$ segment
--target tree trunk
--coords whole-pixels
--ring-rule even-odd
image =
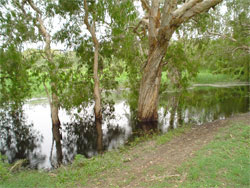
[[[32,0],[27,0],[29,1],[24,1],[24,3],[27,2],[33,10],[37,13],[36,18],[39,24],[37,26],[41,35],[42,35],[45,42],[45,45],[44,50],[46,55],[46,59],[52,64],[54,63],[52,55],[51,46],[51,37],[44,23],[44,21],[42,18],[42,11],[36,6]],[[58,116],[59,108],[59,101],[55,91],[57,91],[56,83],[51,81],[52,97],[50,98],[49,92],[47,88],[45,82],[44,85],[47,96],[49,100],[51,112],[52,124],[52,129],[54,129],[54,127],[60,127],[60,121]],[[50,77],[52,77],[56,75],[56,70],[50,70],[49,73]],[[25,11],[24,14],[26,14]]]
[[[93,18],[92,23],[91,25],[88,20],[89,12],[87,1],[88,0],[84,0],[84,9],[85,11],[84,22],[87,27],[87,28],[90,33],[91,34],[94,45],[95,50],[94,53],[94,98],[95,104],[94,108],[95,118],[96,120],[100,120],[102,119],[101,104],[101,96],[100,89],[99,85],[100,85],[99,81],[98,70],[98,65],[99,47],[99,43],[96,34],[95,21]]]
[[[99,48],[98,44],[99,43],[95,44],[94,61],[94,93],[95,107],[94,105],[95,118],[96,120],[100,120],[102,119],[101,106],[101,99],[100,92],[100,88],[99,84],[100,85],[98,73],[98,58]]]
[[[173,33],[182,23],[188,20],[196,15],[209,10],[212,6],[213,7],[223,0],[193,0],[187,1],[180,7],[177,6],[178,4],[177,0],[170,1],[166,0],[164,1],[164,5],[161,12],[160,9],[160,0],[152,0],[150,5],[145,1],[141,1],[144,8],[147,12],[149,20],[148,27],[149,51],[148,59],[147,64],[144,69],[142,79],[140,86],[138,106],[138,120],[141,122],[153,122],[158,120],[158,116],[157,111],[159,92],[161,80],[162,64],[162,60],[166,53],[166,51]]]
[[[102,128],[102,124],[101,120],[96,120],[95,125],[96,123],[97,137],[97,150],[99,154],[102,154],[103,152],[103,135]]]
[[[153,49],[148,58],[148,61],[144,69],[143,74],[142,80],[140,86],[139,96],[138,107],[138,120],[141,122],[153,122],[158,121],[158,112],[157,114],[158,103],[159,91],[161,82],[162,64],[162,60],[165,55],[168,44],[168,42],[166,42],[166,44],[162,46],[160,45],[156,46],[154,50]]]
[[[52,125],[54,127],[60,127],[60,122],[58,114],[59,110],[59,103],[57,95],[52,91],[52,99],[50,107],[51,107],[51,111]]]
[[[60,166],[62,163],[63,158],[62,149],[61,142],[62,136],[60,132],[60,123],[57,115],[57,120],[56,119],[52,119],[52,123],[53,122],[52,131],[53,135],[53,139],[56,143],[56,147],[57,161],[57,166]],[[53,120],[56,120],[56,122],[53,121]]]

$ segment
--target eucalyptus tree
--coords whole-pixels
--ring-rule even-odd
[[[212,7],[216,6],[219,3],[223,0],[191,0],[187,1],[167,0],[164,1],[156,0],[149,1],[145,0],[141,0],[141,3],[146,16],[144,18],[147,23],[148,31],[148,42],[149,40],[148,55],[146,65],[144,66],[142,78],[140,85],[139,97],[138,106],[138,117],[139,121],[144,122],[157,121],[158,117],[157,109],[158,103],[159,92],[161,80],[162,67],[165,62],[162,61],[165,55],[168,48],[170,39],[171,39],[173,34],[176,30],[182,24],[190,19],[195,16],[207,11]]]
[[[78,54],[82,52],[83,53],[79,55],[84,61],[87,56],[90,60],[92,58],[90,54],[92,46],[89,43],[88,37],[84,28],[83,30],[83,24],[86,24],[87,30],[91,35],[92,40],[94,45],[93,76],[94,80],[94,89],[93,89],[95,105],[94,106],[95,120],[102,120],[101,97],[100,84],[98,72],[99,44],[99,40],[96,33],[96,22],[100,22],[100,17],[103,17],[104,10],[100,11],[94,9],[99,7],[98,6],[102,5],[102,0],[96,5],[94,1],[85,1],[87,0],[81,1],[75,0],[70,2],[65,0],[61,0],[59,3],[59,8],[56,9],[57,12],[62,15],[67,22],[64,24],[64,28],[59,32],[57,34],[57,38],[62,41],[66,43],[70,47],[75,46],[77,49]]]
[[[94,75],[93,74],[94,80],[94,96],[95,104],[94,108],[95,118],[96,120],[100,120],[102,119],[101,106],[101,102],[100,83],[98,73],[98,66],[99,48],[99,42],[97,38],[96,31],[96,23],[95,19],[97,19],[96,16],[95,12],[92,12],[92,23],[89,22],[89,14],[90,14],[89,10],[89,6],[87,2],[87,0],[84,0],[84,12],[85,10],[84,22],[87,27],[87,29],[90,33],[94,44],[94,67],[93,71]]]
[[[27,17],[27,19],[33,20],[34,24],[34,28],[35,27],[38,29],[41,39],[44,43],[44,52],[45,56],[44,57],[48,64],[49,65],[48,74],[51,79],[50,83],[51,91],[51,95],[50,97],[49,91],[46,86],[44,83],[44,85],[49,101],[51,112],[53,131],[56,131],[60,125],[59,114],[58,116],[59,110],[59,102],[58,98],[57,89],[56,76],[58,69],[54,60],[53,53],[51,47],[51,36],[50,31],[46,25],[45,20],[48,15],[48,9],[47,11],[48,5],[51,3],[45,1],[42,3],[38,1],[36,2],[32,0],[24,0],[26,1],[18,2],[16,1],[17,4],[22,13]],[[60,138],[54,138],[57,140]]]
[[[105,110],[103,107],[106,103],[106,99],[102,98],[103,90],[106,94],[108,90],[115,88],[119,84],[115,81],[114,77],[120,73],[125,66],[121,62],[126,58],[120,53],[124,46],[120,40],[121,38],[128,39],[131,43],[131,34],[129,39],[126,34],[128,29],[128,21],[126,20],[137,18],[134,14],[133,3],[132,1],[113,1],[109,0],[99,1],[90,1],[86,0],[82,1],[74,0],[73,1],[61,0],[59,3],[58,13],[62,15],[67,21],[64,25],[64,27],[57,35],[58,39],[66,43],[69,47],[74,47],[77,54],[81,59],[81,64],[85,67],[87,67],[88,83],[89,87],[94,88],[92,93],[94,101],[94,111],[96,120],[101,119]],[[126,13],[127,17],[121,14],[122,11]]]
[[[44,86],[49,100],[51,112],[52,124],[53,131],[59,131],[60,122],[58,114],[59,109],[58,90],[57,82],[58,80],[58,64],[55,60],[53,52],[51,48],[52,40],[51,32],[56,26],[53,29],[53,25],[51,22],[53,19],[54,14],[52,9],[54,1],[18,0],[13,0],[6,2],[1,1],[1,10],[3,10],[1,16],[3,21],[1,30],[6,37],[5,41],[14,41],[13,43],[17,44],[20,46],[24,46],[30,43],[35,43],[37,46],[39,42],[43,44],[44,48],[41,50],[36,50],[31,54],[26,54],[26,57],[32,56],[38,53],[39,55],[37,59],[43,63],[36,71],[43,75]],[[50,88],[47,88],[45,83],[48,79]],[[58,140],[60,138],[54,138]],[[34,68],[35,66],[31,67]]]

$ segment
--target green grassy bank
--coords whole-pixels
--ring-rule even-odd
[[[220,129],[214,140],[196,153],[192,159],[186,162],[176,169],[178,176],[168,177],[161,181],[156,181],[144,187],[173,187],[177,185],[180,187],[248,187],[250,174],[249,152],[250,148],[249,146],[250,140],[249,136],[250,130],[250,126],[243,123],[235,122],[228,126]],[[135,141],[131,142],[129,146],[125,146],[117,150],[107,152],[102,155],[87,159],[80,155],[77,155],[73,164],[67,166],[63,166],[58,169],[49,172],[32,170],[28,170],[10,171],[11,166],[5,163],[1,159],[0,166],[0,187],[56,187],[77,187],[86,186],[89,181],[97,179],[101,174],[108,178],[110,173],[114,170],[127,168],[127,162],[141,156],[132,156],[130,150],[140,149],[152,140],[159,145],[164,144],[177,136],[181,136],[181,134],[189,131],[190,126],[183,126],[183,127],[162,135],[152,135],[136,139]],[[152,150],[155,148],[149,144],[148,149]]]
[[[208,84],[226,82],[231,82],[236,81],[235,78],[234,79],[231,75],[225,74],[212,74],[211,72],[207,71],[201,71],[196,75],[198,76],[194,79],[193,83],[198,84]]]
[[[176,171],[177,174],[175,176],[167,177],[162,182],[156,181],[145,187],[158,187],[156,188],[165,187],[202,188],[218,188],[222,187],[233,188],[239,187],[240,188],[246,188],[250,186],[250,144],[250,126],[246,124],[242,123],[235,122],[229,127],[224,128],[220,130],[215,139],[210,143],[197,152],[194,157],[190,160],[181,165]]]
[[[96,156],[90,159],[86,159],[84,156],[78,155],[76,156],[74,161],[72,165],[63,166],[55,170],[49,172],[33,170],[21,169],[20,170],[11,172],[13,166],[3,162],[3,160],[0,160],[0,187],[8,188],[9,187],[18,188],[27,187],[66,187],[85,186],[87,182],[90,178],[96,178],[101,174],[99,173],[108,172],[118,168],[122,169],[126,168],[126,164],[130,158],[130,150],[138,149],[148,141],[153,140],[159,145],[163,144],[169,141],[175,137],[180,135],[189,130],[192,126],[184,126],[175,130],[172,130],[165,134],[160,135],[154,134],[150,134],[142,137],[138,137],[133,141],[117,150],[106,152],[102,155]],[[141,156],[132,156],[136,158]],[[148,149],[154,149],[153,147]]]

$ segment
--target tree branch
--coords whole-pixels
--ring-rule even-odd
[[[161,28],[162,27],[170,26],[169,25],[172,18],[172,15],[171,15],[173,11],[177,8],[177,0],[171,0],[167,1],[167,0],[164,3],[163,11],[162,16]]]
[[[84,0],[84,9],[85,11],[84,22],[87,27],[87,28],[91,35],[95,46],[98,47],[99,44],[95,33],[95,21],[94,19],[92,24],[91,26],[88,20],[89,13],[88,9],[87,0]]]
[[[138,24],[134,27],[133,28],[133,32],[136,33],[141,39],[141,34],[144,34],[144,38],[146,34],[146,29],[148,29],[149,25],[149,19],[148,21],[147,17],[145,17],[141,19]],[[142,27],[142,32],[138,32],[138,28],[142,25],[142,26],[141,29]]]
[[[221,37],[225,39],[228,39],[233,42],[237,43],[238,41],[234,38],[227,35],[225,35],[218,33],[207,31],[208,34],[212,35],[216,35]],[[232,53],[236,53],[234,52],[240,49],[246,51],[248,53],[250,53],[250,47],[246,45],[243,45],[239,46],[233,49],[232,52]]]
[[[49,33],[48,33],[46,28],[44,24],[44,22],[41,17],[42,15],[42,13],[39,8],[35,6],[32,0],[27,0],[32,9],[37,13],[37,21],[38,21],[40,25],[38,25],[39,30],[40,30],[43,37],[44,37],[45,43],[45,52],[48,60],[51,61],[52,61],[52,57],[50,43],[51,45],[51,39],[50,39],[51,37]]]
[[[7,79],[11,79],[11,77],[9,76],[0,76],[1,81],[2,80]]]
[[[233,49],[232,51],[233,55],[237,50],[243,50],[247,52],[249,55],[250,53],[250,47],[248,46],[242,45],[244,46],[240,46]]]
[[[178,19],[182,17],[180,16],[183,16],[186,12],[192,8],[198,3],[202,2],[202,0],[189,0],[191,1],[187,1],[183,6],[179,8],[173,13],[175,18]]]
[[[38,13],[40,15],[42,15],[42,13],[35,5],[32,0],[27,0],[30,5],[34,11]],[[24,0],[24,2],[25,2],[25,1]]]
[[[149,26],[148,30],[149,34],[149,40],[150,48],[154,48],[155,44],[156,46],[157,38],[157,29],[156,25],[157,27],[156,21],[158,13],[159,7],[159,0],[152,0],[152,3],[149,16]]]
[[[33,52],[28,52],[27,57],[30,56],[32,56],[34,54],[40,54],[45,60],[46,58],[44,55],[44,51],[31,51]],[[24,56],[24,58],[25,58],[25,57]]]
[[[143,10],[149,15],[150,13],[150,9],[149,4],[147,0],[140,0],[142,5]]]
[[[176,25],[178,26],[184,22],[197,15],[203,12],[207,11],[218,4],[224,0],[190,0],[181,7],[174,11],[173,14],[173,20],[171,24],[172,25]]]
[[[215,35],[219,36],[223,38],[226,38],[234,42],[237,42],[237,40],[232,37],[218,33],[213,32],[209,31],[206,32],[211,35]]]

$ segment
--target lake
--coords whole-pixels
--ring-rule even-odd
[[[136,107],[132,104],[130,99],[126,100],[117,97],[113,108],[108,106],[104,111],[104,119],[102,123],[98,122],[94,122],[93,109],[93,105],[90,105],[78,113],[75,109],[70,114],[61,109],[59,115],[61,123],[61,127],[58,133],[61,138],[60,142],[54,141],[52,129],[49,104],[46,99],[34,99],[27,101],[23,107],[23,113],[11,113],[7,111],[1,111],[0,130],[0,149],[1,153],[7,156],[9,162],[12,163],[18,159],[27,159],[27,165],[31,168],[39,169],[43,168],[48,169],[55,168],[61,163],[66,164],[72,162],[76,154],[81,154],[87,157],[91,157],[108,150],[116,149],[125,144],[146,131],[153,130],[164,133],[171,129],[177,128],[188,124],[201,125],[204,123],[226,118],[239,113],[244,113],[249,111],[249,85],[199,85],[182,92],[163,92],[160,98],[158,114],[159,113],[158,124],[150,125],[139,125],[134,119],[136,112]],[[122,95],[119,92],[118,96]]]

